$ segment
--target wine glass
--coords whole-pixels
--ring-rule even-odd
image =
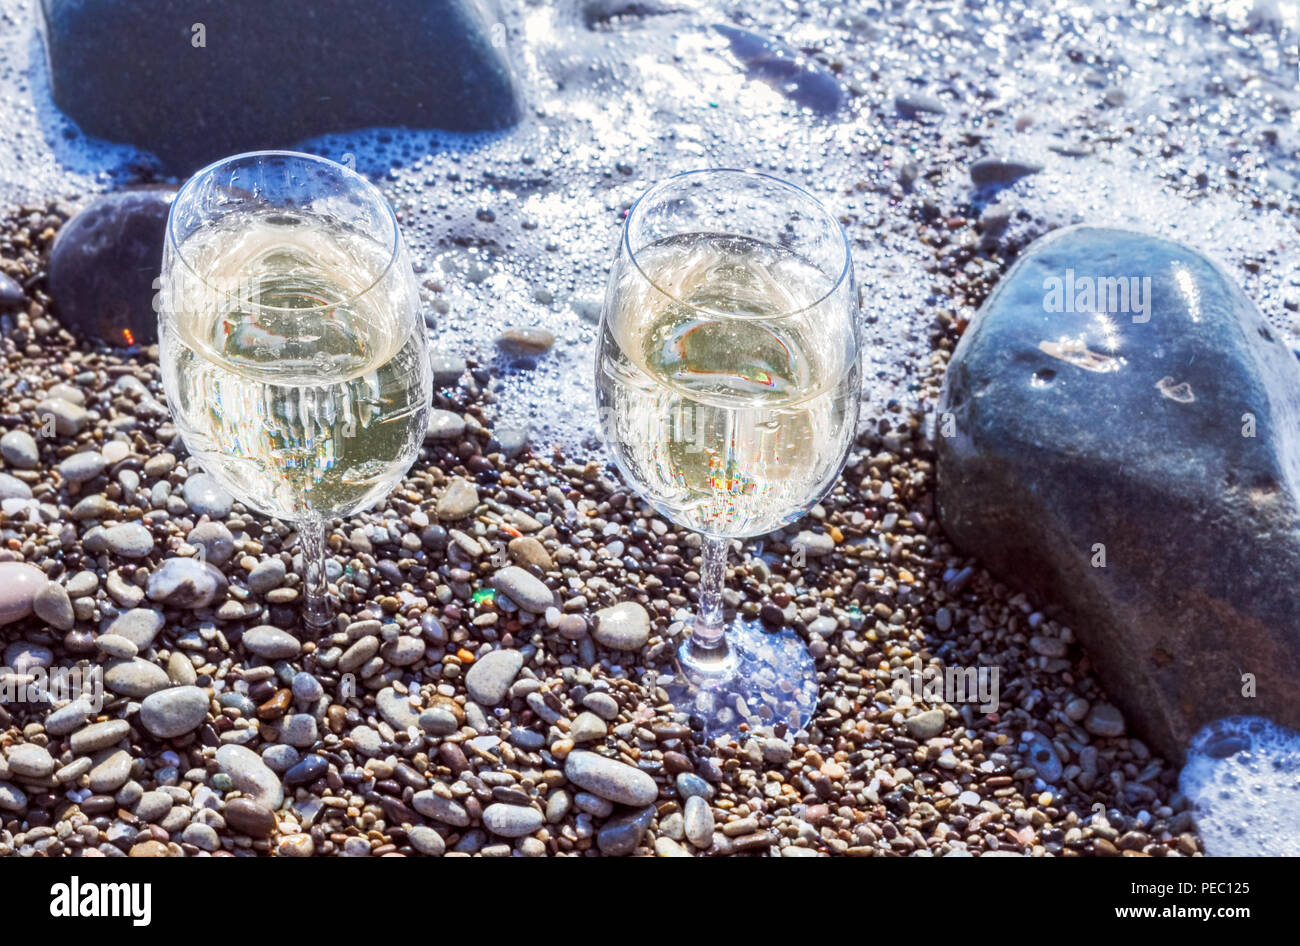
[[[318,629],[331,623],[325,552],[326,520],[356,513],[383,498],[414,462],[423,440],[431,397],[431,368],[415,278],[394,213],[381,193],[360,175],[330,160],[292,152],[256,152],[229,157],[202,169],[184,185],[171,206],[164,252],[159,327],[162,372],[168,404],[184,442],[205,470],[252,510],[296,523],[303,575],[305,625]]]
[[[809,193],[775,178],[747,170],[700,170],[674,176],[652,187],[632,206],[607,285],[596,362],[597,397],[602,431],[624,476],[648,503],[670,520],[702,534],[698,611],[665,685],[675,704],[696,716],[707,737],[735,731],[741,723],[800,730],[813,715],[817,692],[815,667],[801,640],[790,631],[767,632],[758,621],[725,623],[722,603],[727,553],[732,540],[769,533],[795,521],[834,484],[856,434],[860,386],[858,322],[848,242],[841,226]]]

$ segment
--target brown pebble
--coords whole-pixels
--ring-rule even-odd
[[[771,846],[776,841],[770,832],[761,831],[733,839],[734,851],[741,852],[764,849]]]
[[[223,814],[228,824],[237,831],[255,838],[266,838],[273,832],[276,826],[275,814],[267,807],[250,798],[235,798],[226,803]]]
[[[674,775],[686,772],[690,772],[694,770],[694,766],[690,759],[682,753],[672,750],[663,752],[663,764],[668,773]]]
[[[292,692],[288,689],[280,689],[272,697],[258,707],[257,712],[259,719],[266,720],[278,719],[286,713],[292,704]]]
[[[459,744],[444,742],[439,746],[438,753],[440,759],[455,775],[459,775],[470,767],[467,759]]]
[[[172,857],[172,851],[162,842],[155,840],[148,840],[132,846],[129,851],[129,857]]]

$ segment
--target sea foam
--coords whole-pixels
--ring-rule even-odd
[[[1204,728],[1190,743],[1184,768],[1180,775],[1180,791],[1193,803],[1196,822],[1208,856],[1300,856],[1300,734],[1260,717],[1239,716],[1222,719]]]

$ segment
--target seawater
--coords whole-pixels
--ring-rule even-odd
[[[1179,783],[1180,791],[1191,801],[1207,856],[1300,856],[1300,734],[1260,717],[1228,717],[1206,727],[1191,742]]]

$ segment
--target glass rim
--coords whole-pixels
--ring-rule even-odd
[[[723,177],[738,175],[770,182],[807,200],[834,225],[839,234],[844,263],[826,292],[814,301],[804,306],[761,317],[762,321],[783,320],[806,312],[819,306],[840,289],[852,272],[852,260],[847,233],[842,225],[816,196],[798,185],[765,172],[740,168],[698,168],[693,170],[676,173],[653,184],[642,193],[629,209],[623,231],[621,244],[636,270],[652,288],[676,304],[694,311],[727,318],[735,317],[725,313],[719,313],[684,301],[662,287],[643,269],[630,243],[630,232],[633,220],[644,201],[662,189],[676,182],[699,175]]]
[[[219,168],[249,159],[286,158],[326,167],[344,180],[352,179],[375,197],[384,210],[390,229],[388,240],[387,261],[374,280],[364,288],[339,301],[308,307],[275,306],[244,300],[240,303],[262,311],[307,313],[335,308],[354,302],[367,294],[383,281],[400,255],[401,245],[400,227],[391,204],[379,189],[364,176],[343,164],[318,155],[290,150],[258,150],[226,156],[209,163],[194,173],[176,193],[169,208],[167,224],[167,242],[186,269],[206,288],[215,292],[224,291],[212,284],[194,268],[182,250],[175,231],[175,209],[197,181]]]

